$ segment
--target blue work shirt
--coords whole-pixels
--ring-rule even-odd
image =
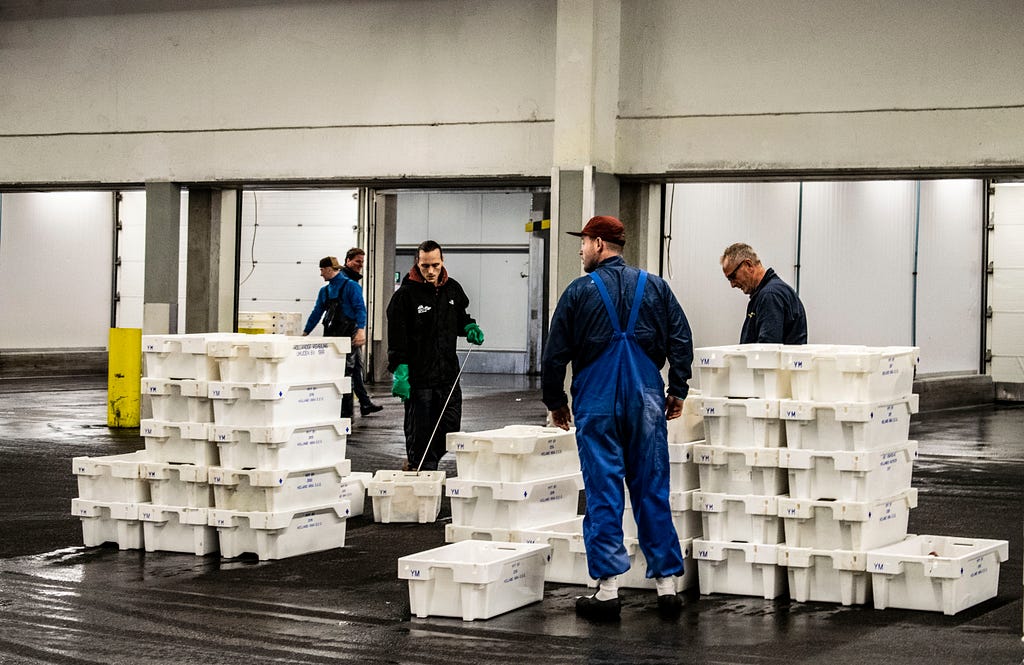
[[[551,322],[543,356],[542,399],[548,410],[555,410],[569,403],[564,389],[565,368],[571,361],[574,375],[595,361],[604,351],[614,333],[604,303],[591,277],[587,275],[576,279],[567,287],[560,298]],[[657,275],[649,275],[635,329],[636,338],[644,352],[659,369],[669,361],[668,394],[684,399],[687,395],[693,357],[692,336],[685,314],[667,283]],[[606,286],[620,319],[620,327],[625,328],[638,280],[639,269],[627,265],[620,255],[603,260],[597,269]]]
[[[757,288],[751,293],[740,338],[740,344],[755,343],[775,343],[799,345],[807,343],[807,322],[804,308],[795,291],[778,276],[772,268],[768,268]]]
[[[329,299],[337,298],[339,290],[344,286],[341,311],[345,317],[355,320],[357,329],[365,329],[367,316],[365,304],[362,297],[362,290],[358,283],[340,272],[319,290],[316,302],[304,328],[304,333],[309,334],[320,322],[326,308],[326,304]]]

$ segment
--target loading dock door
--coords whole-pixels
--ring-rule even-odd
[[[996,383],[1024,384],[1024,183],[993,184],[990,190],[988,302],[990,314],[987,333],[988,347],[988,372]]]

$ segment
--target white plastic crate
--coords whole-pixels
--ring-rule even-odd
[[[336,381],[269,384],[210,382],[209,388],[215,424],[219,426],[267,426],[303,425],[312,422],[321,422],[339,418],[343,395],[351,391],[350,379],[346,377]]]
[[[173,506],[197,509],[205,509],[213,506],[213,489],[208,480],[208,467],[188,464],[173,464],[162,462],[147,462],[140,464],[140,474],[149,484],[152,504],[159,506]]]
[[[200,333],[196,334],[146,335],[142,336],[142,349],[146,376],[156,379],[189,379],[206,381],[219,379],[218,368],[215,360],[207,355],[207,344],[210,340],[231,337],[232,333]]]
[[[694,509],[693,495],[699,490],[694,489],[677,492],[669,492],[669,504],[674,527],[677,533],[677,539],[684,540],[701,537],[701,520],[700,513]],[[623,519],[623,533],[626,538],[637,538],[637,526],[632,508],[630,496],[627,489],[625,496]]]
[[[583,489],[582,473],[578,473],[519,483],[507,483],[469,480],[460,478],[448,479],[446,486],[446,494],[451,500],[452,524],[459,526],[523,529],[569,519],[578,515],[579,492]]]
[[[910,488],[892,497],[867,501],[810,500],[781,497],[778,501],[778,512],[783,521],[786,546],[805,548],[862,551],[902,541],[906,537],[910,511],[917,506],[918,489]]]
[[[459,478],[484,481],[521,482],[578,472],[580,468],[575,435],[575,428],[565,431],[558,428],[524,425],[511,425],[503,428],[469,433],[463,432],[449,433],[446,438],[447,450],[454,453]]]
[[[787,493],[787,471],[779,467],[780,448],[737,448],[696,444],[693,450],[694,460],[697,466],[701,490],[709,492],[748,495],[775,495]]]
[[[867,603],[871,596],[870,574],[866,571],[866,556],[864,552],[835,550],[821,550],[780,546],[778,564],[786,567],[790,597],[797,602],[823,602],[840,603],[845,606]]]
[[[141,549],[143,545],[143,529],[138,517],[139,504],[135,503],[93,501],[77,498],[72,500],[71,514],[81,519],[83,535],[83,542],[86,547],[94,547],[108,542],[115,543],[121,549]]]
[[[378,470],[367,484],[367,494],[372,500],[374,521],[383,523],[400,522],[410,522],[425,523],[436,521],[439,512],[445,477],[445,471],[418,471]]]
[[[527,542],[525,541],[519,541],[516,537],[517,532],[511,529],[505,528],[457,526],[449,523],[445,525],[445,542],[451,543],[466,540],[479,540],[501,542]]]
[[[740,345],[698,348],[694,350],[694,362],[699,373],[701,391],[704,396],[715,397],[779,399],[790,396],[789,372],[782,369],[781,349],[786,348],[779,344],[744,344]]]
[[[140,465],[150,459],[145,450],[126,454],[94,457],[75,457],[72,461],[72,471],[77,477],[79,499],[102,502],[137,503],[150,501],[150,486],[141,476]]]
[[[351,420],[335,418],[327,421],[292,425],[266,426],[240,425],[215,425],[211,427],[211,438],[219,451],[220,465],[228,468],[283,469],[295,469],[314,468],[337,463],[346,459],[347,438],[351,431]]]
[[[782,518],[778,515],[779,496],[737,495],[699,491],[693,494],[693,508],[700,513],[704,540],[742,542],[761,544],[777,544],[782,542],[783,534]]]
[[[893,400],[911,395],[913,386],[914,372],[919,360],[919,349],[915,347],[878,347],[831,345],[805,345],[798,347],[785,347],[782,353],[783,367],[790,371],[793,398],[803,401],[842,402],[873,402],[883,400]]]
[[[214,413],[213,405],[208,395],[208,387],[210,383],[204,380],[178,379],[168,379],[145,377],[141,379],[141,392],[151,405],[153,420],[168,422],[208,423],[213,421]]]
[[[209,467],[209,480],[214,490],[214,502],[217,509],[247,512],[276,512],[305,509],[311,506],[325,505],[337,501],[340,495],[342,478],[351,472],[351,462],[346,460],[332,466],[303,470],[289,470],[229,469],[222,467]]]
[[[341,379],[345,374],[346,356],[351,350],[351,340],[347,337],[296,337],[271,334],[267,335],[237,335],[230,338],[210,341],[207,346],[208,355],[219,364],[220,381],[236,383],[279,383],[329,381]]]
[[[304,314],[300,312],[253,312],[238,312],[238,329],[240,333],[253,334],[274,334],[296,336],[301,336],[304,319]]]
[[[351,472],[341,480],[339,499],[349,501],[350,505],[350,516],[358,516],[363,515],[368,482],[372,479],[373,474],[368,472]]]
[[[206,508],[191,508],[179,506],[161,506],[149,504],[142,504],[139,510],[139,517],[143,527],[145,551],[162,551],[192,553],[201,556],[218,551],[219,544],[216,529],[208,525],[208,512]]]
[[[547,563],[545,571],[545,581],[565,584],[588,585],[592,582],[589,573],[582,527],[583,517],[579,516],[570,519],[551,524],[526,529],[509,531],[510,538],[517,542],[548,545],[550,549],[547,555]]]
[[[895,401],[847,403],[805,402],[786,400],[780,401],[780,413],[785,425],[787,447],[796,449],[857,451],[877,449],[888,444],[902,443],[908,439],[911,415],[918,412],[919,399],[916,394]]]
[[[347,518],[351,511],[347,501],[338,501],[328,505],[298,510],[275,512],[246,512],[212,509],[208,511],[209,524],[217,529],[220,553],[224,557],[232,558],[248,553],[256,554],[261,560],[281,559],[303,554],[344,547]]]
[[[625,538],[624,543],[630,562],[630,569],[617,577],[619,588],[650,589],[656,589],[655,579],[646,577],[647,573],[647,562],[636,538]],[[672,578],[675,584],[675,589],[677,593],[692,587],[697,583],[697,568],[692,553],[692,545],[693,539],[680,539],[680,547],[684,562],[684,574]],[[588,579],[588,586],[597,587],[598,580]]]
[[[705,595],[715,593],[762,597],[766,599],[772,599],[786,594],[786,569],[778,564],[778,545],[712,541],[700,539],[693,541],[693,556],[697,560],[700,593]]]
[[[417,617],[436,616],[460,617],[464,620],[487,619],[543,599],[545,558],[550,547],[542,544],[501,543],[473,540],[465,540],[415,554],[398,558],[398,578],[408,580],[411,612]]]
[[[206,422],[176,422],[145,419],[140,422],[140,433],[144,438],[146,450],[153,461],[182,464],[193,464],[203,466],[219,464],[218,446],[210,439],[210,424]]]
[[[779,400],[753,399],[737,399],[702,397],[700,401],[707,444],[732,447],[758,447],[777,448],[785,443],[783,426],[779,416]]]
[[[683,403],[683,412],[680,417],[667,421],[667,439],[669,443],[688,443],[703,440],[705,436],[703,420],[700,402],[700,391],[691,389]]]
[[[918,448],[917,442],[911,441],[868,451],[817,451],[793,449],[780,450],[779,466],[788,469],[789,493],[792,498],[816,500],[829,499],[848,501],[868,501],[895,495],[911,487],[912,471]]]
[[[670,469],[670,491],[677,492],[692,490],[700,487],[698,470],[693,457],[694,446],[705,442],[701,441],[682,443],[668,443]]]
[[[1008,559],[1008,541],[927,535],[909,536],[901,543],[867,551],[867,568],[871,576],[875,609],[898,608],[929,611],[941,611],[947,615],[952,615],[997,595],[1000,564]]]

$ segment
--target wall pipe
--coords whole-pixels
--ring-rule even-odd
[[[914,235],[913,263],[912,280],[912,295],[911,346],[917,346],[916,335],[917,298],[918,282],[919,233],[920,229],[921,203],[921,181],[917,180],[916,185],[915,220]]]
[[[802,250],[802,220],[803,198],[803,181],[799,182],[798,207],[798,214],[797,241],[795,263],[795,290],[799,297],[800,287],[801,254]]]
[[[117,328],[117,308],[120,300],[118,284],[118,273],[121,262],[119,254],[119,235],[122,228],[119,216],[120,204],[123,198],[121,191],[113,191],[112,196],[112,246],[110,314],[110,328]]]

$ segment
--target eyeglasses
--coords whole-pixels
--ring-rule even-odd
[[[738,271],[744,264],[748,262],[748,260],[744,260],[737,264],[733,271],[726,275],[727,280],[731,283],[731,282],[735,281],[736,276]]]

